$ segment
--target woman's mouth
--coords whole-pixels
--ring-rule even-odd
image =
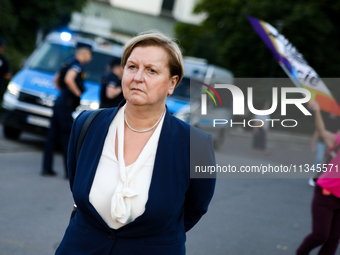
[[[141,89],[137,88],[133,88],[131,89],[132,91],[143,92]]]

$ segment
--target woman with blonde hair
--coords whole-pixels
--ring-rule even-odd
[[[91,254],[112,254],[116,255],[137,254],[153,254],[176,255],[185,254],[186,232],[192,228],[206,212],[214,191],[215,178],[192,178],[191,172],[195,165],[216,165],[211,135],[205,133],[188,125],[170,114],[165,103],[183,77],[184,72],[182,54],[176,43],[159,32],[149,32],[134,37],[125,45],[121,64],[124,69],[122,85],[125,100],[120,103],[118,107],[104,110],[96,116],[89,128],[80,151],[78,162],[76,162],[76,145],[81,128],[90,112],[83,112],[75,121],[69,143],[69,156],[68,165],[70,184],[77,210],[68,227],[56,254],[86,255]]]

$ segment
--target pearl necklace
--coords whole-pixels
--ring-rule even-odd
[[[127,121],[125,111],[124,114],[124,118],[125,122],[131,131],[132,130],[133,132],[140,133],[144,133],[150,131],[156,127],[161,120],[165,113],[165,110],[159,119],[152,127],[145,130],[137,130],[133,128],[129,125]]]

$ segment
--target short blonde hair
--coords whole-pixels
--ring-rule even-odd
[[[123,52],[121,64],[124,69],[126,63],[132,52],[134,48],[139,47],[158,46],[164,49],[168,53],[169,61],[168,66],[170,71],[170,75],[173,76],[178,75],[179,77],[176,86],[177,87],[183,77],[184,73],[184,66],[182,54],[180,49],[176,42],[172,39],[161,33],[157,31],[148,31],[141,33],[134,37],[125,44]]]

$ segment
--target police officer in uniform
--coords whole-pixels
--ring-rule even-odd
[[[72,113],[80,103],[80,97],[85,90],[84,84],[85,74],[83,71],[83,64],[89,63],[92,58],[92,49],[91,45],[84,43],[78,43],[76,46],[76,51],[75,56],[67,60],[62,66],[59,72],[56,73],[54,82],[60,93],[60,94],[56,100],[53,109],[53,114],[49,131],[44,150],[42,172],[40,173],[44,176],[54,176],[56,174],[52,167],[53,163],[53,153],[56,141],[60,141],[62,148],[65,172],[65,177],[68,178],[67,167],[67,154],[68,142],[73,122]]]
[[[123,73],[123,69],[121,65],[121,59],[117,58],[113,58],[111,62],[109,63],[110,71],[108,74],[103,77],[101,82],[100,101],[100,108],[109,108],[118,106],[119,103],[124,99],[122,91],[121,82],[122,77]]]

